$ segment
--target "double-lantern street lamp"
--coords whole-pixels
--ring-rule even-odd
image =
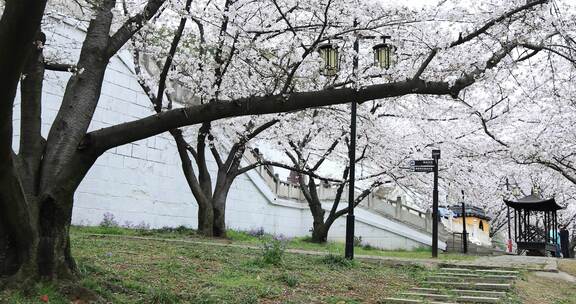
[[[346,233],[345,256],[348,259],[353,259],[354,253],[354,224],[355,220],[354,213],[354,207],[355,197],[354,193],[355,185],[356,135],[356,102],[355,100],[351,102],[350,150],[349,151],[349,160],[350,164],[349,173],[350,178],[348,204],[348,211],[346,225]],[[339,61],[339,53],[338,46],[332,43],[327,43],[317,47],[324,64],[320,71],[322,75],[329,77],[336,76],[340,68]],[[374,59],[374,66],[385,69],[390,68],[392,61],[392,57],[395,47],[385,42],[391,36],[382,36],[383,41],[373,47]],[[356,82],[356,74],[358,67],[358,63],[359,43],[360,39],[374,39],[374,36],[363,36],[357,35],[354,43],[353,78]]]
[[[319,46],[318,50],[323,61],[324,65],[321,69],[321,74],[325,76],[336,76],[340,69],[339,50],[338,45],[329,42]],[[381,36],[383,42],[373,46],[374,66],[384,69],[389,69],[392,64],[392,56],[395,49],[393,45],[386,43],[386,39],[392,38],[389,36]],[[374,36],[359,36],[358,39],[372,39],[377,38]],[[357,52],[354,59],[355,61],[357,66]],[[356,47],[357,42],[355,42]]]

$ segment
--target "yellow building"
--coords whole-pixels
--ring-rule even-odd
[[[465,211],[466,223],[466,229],[469,241],[478,245],[487,246],[492,246],[492,241],[490,237],[490,222],[491,218],[487,215],[483,209],[473,206],[467,206]],[[451,220],[448,224],[452,227],[447,227],[453,232],[462,233],[463,229],[462,220],[462,209],[460,205],[455,205],[448,207],[452,212]]]

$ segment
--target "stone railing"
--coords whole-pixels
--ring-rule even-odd
[[[365,197],[359,206],[423,231],[431,232],[432,228],[432,223],[431,214],[411,207],[402,203],[401,197],[397,197],[396,200],[390,200],[384,197],[376,191]],[[278,197],[302,203],[306,203],[304,196],[299,186],[285,181],[281,181],[277,174],[274,174],[273,170],[267,166],[259,166],[256,170]],[[317,189],[320,201],[331,202],[335,199],[337,190],[335,187],[319,185]],[[250,163],[257,163],[259,157],[256,152],[252,151],[252,153],[246,153],[245,158]],[[347,201],[348,188],[346,186],[343,192],[342,200]],[[360,194],[359,190],[356,194]]]

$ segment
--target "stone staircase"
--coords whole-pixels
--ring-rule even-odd
[[[459,234],[452,234],[448,233],[446,237],[440,234],[440,239],[446,242],[447,246],[446,248],[446,252],[461,253],[463,249],[462,240],[462,235],[458,233]],[[498,255],[502,255],[506,253],[501,250],[477,245],[469,241],[468,242],[468,254],[473,255],[481,256]]]
[[[442,304],[465,303],[504,303],[507,294],[511,289],[515,280],[516,280],[520,272],[513,270],[493,267],[447,266],[437,270],[427,277],[420,287],[415,287],[394,297],[384,299],[383,303],[431,303]]]

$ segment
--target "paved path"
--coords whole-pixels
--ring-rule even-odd
[[[561,280],[572,283],[576,283],[576,277],[573,276],[565,272],[560,271],[556,273],[552,272],[535,272],[533,273],[537,276],[542,277],[554,280]]]
[[[545,257],[518,256],[516,255],[502,255],[500,256],[490,256],[480,257],[470,263],[464,262],[458,264],[463,265],[483,265],[487,267],[491,267],[512,268],[530,271],[558,272],[557,258]]]

